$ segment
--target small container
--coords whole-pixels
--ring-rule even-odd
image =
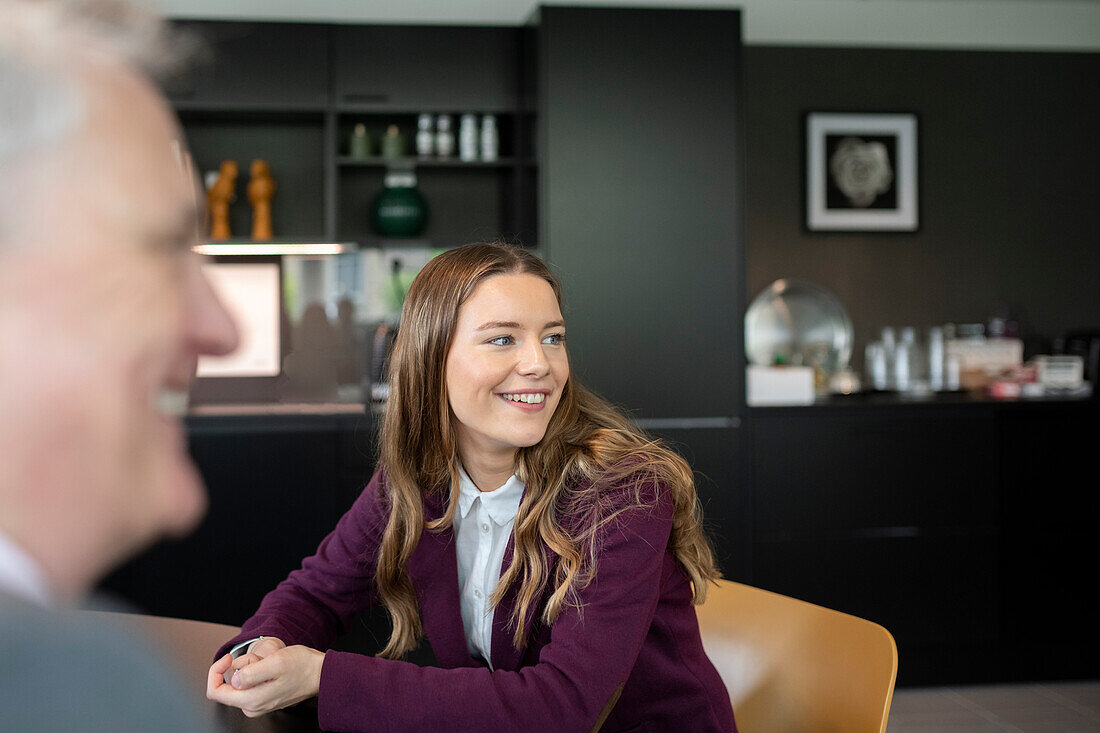
[[[435,148],[435,135],[433,131],[434,123],[432,115],[428,114],[421,114],[418,118],[418,128],[415,141],[416,145],[417,155],[421,157],[428,157],[432,155]]]
[[[1045,388],[1040,382],[1026,382],[1021,385],[1021,397],[1026,398],[1042,398],[1045,394]]]
[[[867,344],[865,351],[865,372],[869,375],[871,383],[874,389],[884,392],[888,387],[888,369],[884,345],[880,342],[872,342]]]
[[[929,329],[928,344],[929,386],[934,391],[942,391],[944,387],[944,370],[945,366],[944,357],[944,336],[943,329],[939,327],[933,327]]]
[[[949,391],[958,391],[961,387],[961,363],[959,359],[956,355],[948,355],[945,360],[944,377],[944,388]]]
[[[369,157],[370,153],[370,139],[365,126],[363,123],[359,123],[354,126],[353,131],[349,139],[349,157],[361,159]]]
[[[1022,392],[1020,383],[1012,381],[1003,380],[993,382],[989,388],[990,396],[995,399],[1018,399]]]
[[[903,327],[900,332],[901,343],[899,347],[898,362],[902,359],[900,346],[905,346],[905,358],[907,362],[905,369],[907,373],[907,383],[905,387],[898,386],[898,390],[914,393],[919,393],[923,394],[929,391],[927,358],[923,346],[917,339],[915,327]],[[901,370],[896,364],[895,369]]]
[[[898,343],[895,328],[886,325],[881,332],[881,344],[883,351],[883,357],[885,365],[885,382],[882,389],[889,390],[894,390],[898,389],[896,378],[896,364]]]
[[[1042,355],[1035,358],[1038,374],[1038,382],[1042,384],[1046,392],[1069,392],[1078,390],[1083,386],[1084,377],[1083,358],[1078,355]]]
[[[388,159],[401,158],[405,153],[405,143],[404,136],[401,134],[397,125],[390,125],[382,139],[381,144],[381,156]]]
[[[894,371],[894,386],[899,391],[906,392],[910,387],[910,383],[912,378],[910,357],[912,344],[904,340],[897,344],[895,352]]]
[[[465,114],[461,116],[459,132],[459,159],[465,162],[472,162],[478,160],[478,129],[476,116],[472,114]]]
[[[985,328],[983,324],[979,323],[965,323],[956,325],[956,337],[960,339],[983,339],[985,335]]]
[[[499,138],[495,116],[490,114],[482,116],[480,135],[480,144],[481,160],[488,162],[492,162],[497,160],[499,156]]]
[[[417,187],[417,178],[412,170],[390,170],[385,176],[383,189],[373,200],[370,211],[370,222],[372,230],[384,237],[415,237],[422,233],[427,223],[429,212],[427,203]]]
[[[451,115],[439,115],[436,121],[435,146],[436,155],[442,158],[446,158],[451,157],[454,153],[455,140],[452,128],[452,120]]]

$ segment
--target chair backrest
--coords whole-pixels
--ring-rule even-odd
[[[885,732],[897,671],[897,649],[891,634],[882,626],[860,618],[724,579],[718,586],[709,588],[706,603],[697,610],[704,646],[728,688],[740,733],[856,733]]]

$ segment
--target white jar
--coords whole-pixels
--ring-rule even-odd
[[[416,136],[416,146],[417,154],[422,157],[426,157],[431,156],[435,147],[435,136],[433,132],[433,117],[429,114],[421,114],[418,118],[418,128]]]
[[[461,116],[459,132],[459,139],[458,143],[460,160],[467,162],[477,161],[478,155],[478,130],[476,116],[472,114],[465,114]]]
[[[481,154],[481,160],[489,162],[498,160],[499,150],[499,136],[494,115],[483,115],[480,134]]]
[[[451,128],[451,115],[439,115],[436,122],[435,151],[438,156],[446,158],[452,156],[454,152],[454,134]]]

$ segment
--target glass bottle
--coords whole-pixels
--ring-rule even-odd
[[[478,130],[476,116],[472,114],[465,114],[461,116],[459,131],[459,159],[465,162],[469,162],[476,161],[478,156]]]
[[[354,127],[349,140],[349,155],[353,158],[365,158],[369,156],[370,152],[370,146],[369,137],[364,123],[357,123]]]
[[[499,138],[495,116],[490,114],[482,116],[480,135],[481,151],[481,160],[488,162],[497,161],[499,153]]]
[[[447,158],[452,156],[454,152],[454,134],[452,128],[452,119],[450,115],[442,114],[438,116],[436,123],[435,149],[436,155],[442,158]]]
[[[418,118],[418,129],[415,141],[416,145],[417,155],[421,157],[428,157],[432,155],[434,149],[435,137],[433,130],[433,117],[429,114],[421,114]]]

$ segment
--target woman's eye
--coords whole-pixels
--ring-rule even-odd
[[[562,345],[565,341],[565,334],[553,334],[544,338],[542,342],[552,345]]]
[[[505,346],[510,345],[514,343],[511,336],[500,336],[489,340],[488,343],[500,346]]]

